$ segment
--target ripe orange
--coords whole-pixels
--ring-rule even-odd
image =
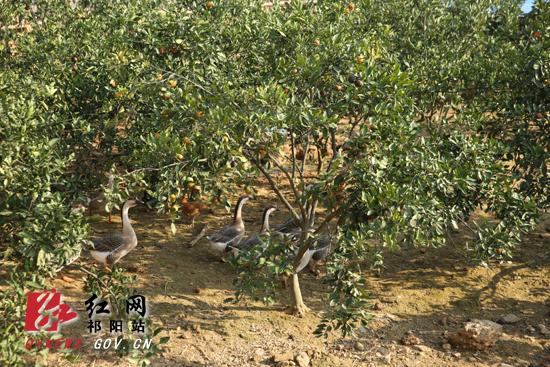
[[[202,111],[199,111],[195,112],[195,117],[198,118],[202,118],[204,116],[204,112]]]
[[[339,85],[339,84],[335,86],[335,89],[339,92],[343,90],[343,89],[342,85]]]
[[[206,8],[208,9],[212,9],[214,6],[214,2],[212,1],[208,1],[206,4]]]
[[[185,145],[189,145],[191,144],[191,140],[187,137],[184,137],[182,140],[183,144]]]
[[[177,86],[177,81],[175,80],[169,80],[168,83],[171,88],[176,88]]]
[[[319,39],[315,39],[313,42],[313,45],[318,46],[322,45],[321,44],[321,41]]]
[[[542,33],[539,31],[535,31],[534,33],[533,31],[533,36],[538,40],[540,40],[542,37]]]

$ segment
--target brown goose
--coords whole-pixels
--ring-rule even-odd
[[[252,198],[249,196],[241,196],[238,201],[235,210],[232,223],[224,227],[218,231],[205,237],[210,242],[210,247],[215,250],[220,252],[224,252],[226,247],[230,244],[234,245],[239,243],[243,238],[245,231],[245,227],[242,218],[242,208],[247,201]]]
[[[124,204],[122,210],[122,222],[123,224],[122,233],[113,233],[92,241],[93,243],[93,249],[90,250],[90,255],[105,267],[113,265],[137,246],[138,241],[128,215],[129,209],[141,203],[139,200],[127,200]]]

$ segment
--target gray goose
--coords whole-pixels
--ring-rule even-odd
[[[272,205],[265,208],[263,212],[262,219],[262,225],[259,233],[253,235],[244,241],[236,244],[231,244],[226,247],[225,251],[232,251],[235,256],[241,251],[247,251],[260,242],[260,237],[270,231],[269,224],[269,217],[273,211],[277,210],[277,206]]]
[[[305,252],[300,262],[300,263],[296,269],[296,273],[298,273],[306,267],[312,259],[314,262],[318,262],[326,258],[330,252],[331,248],[331,242],[330,238],[326,236],[321,236],[317,241],[317,245],[315,248],[309,249]]]
[[[209,242],[211,248],[219,252],[223,253],[228,245],[234,245],[239,243],[243,238],[245,231],[245,227],[242,218],[242,208],[247,201],[252,198],[249,196],[241,196],[238,201],[235,210],[232,223],[224,227],[218,231],[210,235],[206,236],[206,238]]]
[[[127,200],[124,204],[122,210],[122,233],[112,233],[92,241],[93,243],[93,248],[89,250],[91,256],[105,267],[113,265],[137,246],[138,241],[128,215],[129,209],[141,203],[139,200]]]
[[[302,230],[299,221],[295,218],[291,217],[286,221],[279,225],[274,228],[274,232],[280,236],[284,239],[295,240],[297,239]]]

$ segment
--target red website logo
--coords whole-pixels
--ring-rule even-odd
[[[61,302],[61,294],[52,289],[51,291],[31,292],[27,292],[27,304],[24,330],[28,332],[37,332],[41,331],[50,332],[59,332],[59,326],[77,318],[78,316],[69,305]]]

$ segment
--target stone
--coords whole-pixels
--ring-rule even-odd
[[[454,346],[482,350],[486,349],[494,345],[498,339],[502,336],[502,325],[501,325],[489,320],[482,320],[474,319],[464,324],[463,328],[461,329],[455,334],[449,337],[449,342]]]
[[[364,351],[365,349],[365,347],[361,342],[357,341],[356,343],[355,341],[354,348],[358,351]]]
[[[421,344],[421,340],[411,331],[407,331],[404,336],[400,339],[401,344],[409,346]]]
[[[500,318],[501,323],[508,324],[513,324],[518,322],[521,321],[521,318],[520,318],[514,314],[511,314],[511,313],[504,316]]]
[[[391,363],[392,357],[391,353],[389,353],[382,355],[380,358],[382,362],[386,364],[390,364]]]
[[[256,348],[254,352],[254,354],[252,358],[255,362],[259,362],[264,360],[266,355],[266,352],[261,348]]]
[[[538,328],[541,334],[546,336],[550,336],[550,331],[544,324],[540,324],[539,323]]]
[[[498,366],[501,367],[514,367],[514,366],[507,363],[502,363]]]
[[[185,331],[178,336],[178,338],[183,339],[191,339],[193,336],[191,332],[191,331],[186,330],[188,331]]]
[[[276,367],[291,367],[297,365],[291,360],[287,361],[283,361],[276,363]]]
[[[428,353],[432,351],[432,349],[426,345],[418,344],[413,346],[414,349],[420,352],[423,352]]]
[[[457,352],[453,353],[452,352],[452,356],[456,358],[460,358],[461,357],[461,353]]]
[[[287,351],[283,353],[278,353],[273,355],[272,358],[273,362],[277,363],[279,362],[290,361],[293,359],[293,355],[292,351]]]
[[[381,300],[382,302],[391,304],[395,304],[399,303],[399,296],[386,296],[388,297],[383,297]]]
[[[298,366],[301,367],[308,367],[310,363],[310,359],[309,355],[305,352],[302,351],[296,355],[295,360]]]
[[[442,346],[443,350],[448,351],[450,351],[452,348],[451,344],[447,343],[444,343]]]

